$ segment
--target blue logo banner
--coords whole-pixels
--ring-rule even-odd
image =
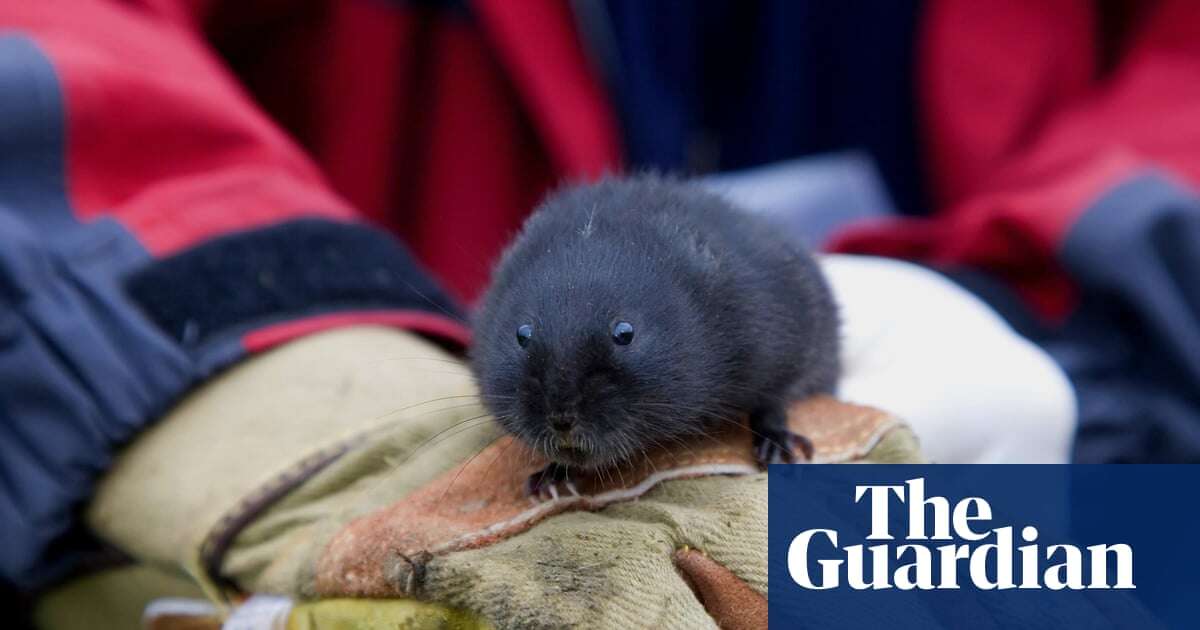
[[[769,619],[773,628],[1200,628],[1200,546],[1195,542],[1200,530],[1200,465],[810,465],[769,467]]]

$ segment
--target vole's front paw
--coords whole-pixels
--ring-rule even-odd
[[[786,464],[797,463],[797,451],[803,457],[803,461],[812,461],[814,452],[811,440],[803,436],[784,429],[774,430],[770,429],[760,430],[754,437],[754,449],[756,458],[761,466],[784,463]]]
[[[579,493],[571,479],[569,467],[555,463],[551,463],[540,471],[531,475],[525,482],[525,494],[533,499],[542,501],[557,499],[561,496],[568,495],[578,496]]]

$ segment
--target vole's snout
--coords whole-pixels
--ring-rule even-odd
[[[567,414],[556,414],[548,417],[548,423],[553,430],[561,434],[569,433],[575,426],[574,418]]]

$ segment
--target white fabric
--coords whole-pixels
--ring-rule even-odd
[[[166,597],[152,600],[143,611],[143,626],[148,627],[159,617],[173,617],[177,616],[192,617],[203,617],[218,616],[220,611],[210,601],[191,598],[171,597]]]
[[[292,599],[282,596],[257,594],[252,596],[236,608],[226,620],[222,626],[222,630],[286,630],[290,613],[294,603]]]
[[[982,301],[939,274],[911,264],[883,258],[829,255],[820,259],[842,310],[844,376],[838,388],[841,399],[874,406],[900,416],[914,428],[928,457],[939,463],[1067,463],[1076,420],[1075,395],[1063,371],[1039,348],[1016,333]]]

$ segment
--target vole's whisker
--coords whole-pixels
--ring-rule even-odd
[[[656,427],[651,436],[656,447],[676,446],[685,450],[692,455],[696,454],[694,450],[690,447],[682,437],[668,432],[660,428]],[[690,436],[700,436],[711,440],[716,441],[713,437],[704,432],[684,434]],[[664,444],[658,437],[667,440],[671,444]]]
[[[433,446],[466,430],[489,426],[491,419],[490,414],[483,414],[462,420],[442,429],[408,452],[404,458],[397,462],[397,466],[405,463],[420,454],[425,449]]]
[[[439,500],[439,503],[444,500],[446,495],[450,490],[459,477],[474,460],[481,454],[505,436],[502,434],[493,439],[477,451],[460,466],[458,471],[444,490]],[[511,443],[502,450],[501,457],[511,444]],[[490,470],[491,465],[495,463],[495,458],[488,468]],[[487,471],[485,471],[485,479]]]
[[[782,446],[779,442],[765,435],[749,426],[749,423],[745,422],[736,421],[718,416],[714,416],[713,419],[729,423],[740,428],[750,431],[754,435],[762,439],[777,445]]]
[[[441,363],[463,368],[462,375],[470,375],[470,369],[469,364],[464,360],[449,358],[421,356],[393,356],[391,357],[379,357],[368,362],[368,364],[397,361],[424,361]]]
[[[450,395],[426,400],[390,410],[373,418],[373,420],[379,420],[389,416],[437,402],[450,400],[473,399],[477,401],[481,400],[477,394],[464,394],[460,395]],[[442,409],[434,409],[433,413]],[[477,402],[471,404],[481,404]]]

